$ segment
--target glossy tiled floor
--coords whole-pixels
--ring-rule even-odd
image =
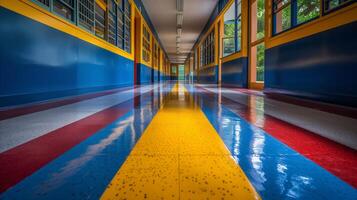
[[[127,88],[33,104],[18,108],[8,108],[1,111],[0,132],[0,199],[184,199],[357,199],[357,166],[356,141],[357,119],[268,98],[260,93],[242,91],[238,89],[220,88],[210,85],[192,85],[184,83],[167,82],[165,83]]]

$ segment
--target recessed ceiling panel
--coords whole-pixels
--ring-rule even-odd
[[[176,16],[181,14],[176,7],[176,0],[142,0],[142,1],[157,32],[165,50],[168,53],[170,61],[174,63],[180,63],[184,62],[198,37],[208,20],[218,0],[183,0],[183,13],[182,11],[183,21],[180,16]],[[182,21],[182,31],[179,43],[179,54],[177,51],[177,26]]]

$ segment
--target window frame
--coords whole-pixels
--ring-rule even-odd
[[[322,7],[321,5],[322,11],[322,16],[324,16],[336,11],[343,8],[348,6],[356,2],[356,0],[349,0],[341,4],[336,7],[326,11],[325,8],[326,7],[325,2],[327,1],[331,1],[329,0],[322,0]]]
[[[113,45],[117,46],[118,40],[118,36],[117,38],[118,33],[117,26],[117,14],[118,10],[117,9],[118,5],[117,5],[116,1],[112,0],[107,0],[107,41]],[[115,34],[114,40],[114,44],[109,41],[111,39],[110,32],[111,32],[110,27],[110,21],[113,20],[109,18],[113,17],[114,25],[113,23],[114,31],[114,36]],[[113,14],[112,9],[110,9],[110,4],[113,4],[114,13]]]
[[[132,54],[132,39],[133,35],[132,30],[132,5],[130,0],[109,0],[108,2],[104,1],[94,0],[88,0],[90,7],[86,6],[86,1],[81,2],[81,0],[73,0],[74,7],[72,7],[65,2],[65,0],[56,0],[65,6],[72,10],[73,20],[69,19],[54,11],[54,6],[55,0],[49,0],[46,3],[39,0],[30,0],[30,1],[59,18],[74,25],[79,28],[104,41],[111,45],[113,45],[126,52],[127,53]],[[95,31],[96,23],[96,9],[97,3],[104,12],[104,32],[103,37],[98,36]],[[119,8],[123,8],[122,10],[123,34],[119,37],[118,21],[119,13]],[[112,4],[116,8],[110,9],[109,4]],[[113,22],[114,26],[108,21],[114,18]],[[122,46],[119,45],[119,39],[122,39]],[[83,15],[82,20],[80,15]],[[109,36],[114,36],[115,34],[115,38]],[[112,41],[113,38],[116,41]],[[105,6],[105,9],[102,7]],[[79,10],[82,9],[82,12]],[[115,13],[113,12],[115,9]]]
[[[200,48],[200,68],[202,68],[210,65],[214,63],[215,63],[215,28],[212,28],[201,42],[199,46]]]
[[[272,37],[277,36],[284,33],[296,28],[320,18],[352,4],[356,1],[354,0],[349,0],[332,9],[326,11],[325,8],[325,3],[331,1],[329,0],[319,0],[319,15],[303,22],[302,23],[298,23],[297,19],[298,15],[298,0],[289,0],[291,7],[290,9],[291,15],[290,23],[291,25],[288,29],[281,31],[277,33],[276,30],[276,14],[282,10],[286,7],[285,4],[282,8],[275,10],[275,5],[280,2],[285,0],[272,0],[272,5],[271,9],[272,17]]]
[[[49,4],[48,6],[47,6],[39,1],[40,0],[30,0],[34,3],[44,9],[50,12],[56,16],[59,17],[64,20],[72,24],[73,24],[77,25],[78,17],[78,8],[77,1],[79,0],[74,0],[73,13],[73,20],[68,19],[59,14],[54,11],[53,6],[54,0],[48,0]],[[61,0],[57,0],[59,1],[65,5],[66,7],[70,7],[69,5]]]
[[[49,0],[51,7],[51,12],[64,19],[72,23],[72,24],[76,24],[77,18],[77,0],[73,0],[73,8],[64,1],[62,0]],[[71,9],[72,9],[73,20],[71,20],[63,16],[58,13],[55,12],[54,8],[53,4],[54,6],[54,1],[58,1],[59,2],[65,6]]]
[[[234,36],[232,36],[226,37],[224,33],[224,27],[225,25],[224,16],[229,9],[230,7],[223,13],[223,35],[221,40],[222,48],[222,53],[221,58],[228,57],[236,53],[237,53],[241,52],[242,48],[241,43],[242,45],[242,33],[240,37],[238,37],[238,23],[240,26],[241,34],[242,32],[242,0],[233,0],[233,3],[229,6],[234,6]],[[232,53],[228,54],[225,55],[224,48],[224,40],[226,39],[230,39],[233,38],[234,40],[234,50]],[[240,3],[240,11],[238,15],[238,6]],[[239,47],[238,49],[238,45],[239,43]],[[237,41],[241,40],[240,41],[240,42]]]
[[[97,37],[106,41],[107,39],[107,35],[106,37],[107,33],[106,35],[107,29],[106,31],[107,27],[106,28],[107,21],[106,16],[107,10],[102,8],[97,1],[95,1],[95,5],[94,22],[94,35]],[[103,11],[103,20],[104,20],[102,25],[104,30],[103,31],[103,37],[100,37],[100,36],[96,34],[97,20],[98,22],[96,15],[97,17],[96,7],[97,9],[97,7]],[[102,23],[100,22],[99,22],[97,23]]]
[[[93,7],[92,12],[93,16],[93,20],[92,29],[94,30],[91,30],[84,26],[79,23],[79,18],[80,20],[79,16],[80,12],[78,12],[79,6],[79,0],[75,0],[78,2],[76,3],[77,9],[77,16],[76,14],[77,18],[76,25],[82,29],[94,35],[95,36],[94,32],[95,24],[95,0],[93,0]]]
[[[141,36],[142,44],[141,46],[142,50],[141,54],[141,59],[147,63],[150,63],[152,58],[151,45],[152,38],[151,40],[151,34],[148,27],[143,23],[142,24],[142,38]],[[144,52],[147,57],[148,55],[147,59],[145,59],[144,54]]]
[[[129,53],[131,52],[131,40],[132,36],[131,29],[132,24],[130,23],[132,22],[131,19],[132,12],[131,11],[131,6],[132,6],[129,0],[123,0],[124,5],[123,6],[123,12],[124,10],[123,17],[123,29],[124,33],[123,38],[124,39],[123,42],[124,47],[123,50]],[[128,25],[128,29],[127,26],[127,24]],[[126,33],[129,32],[129,34]],[[128,22],[128,24],[127,23],[125,22]],[[126,37],[129,36],[128,38]]]

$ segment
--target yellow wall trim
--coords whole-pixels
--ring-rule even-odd
[[[214,67],[218,65],[216,63],[212,63],[201,67],[200,69],[199,67],[199,70],[203,70],[204,69]]]
[[[230,55],[226,56],[222,58],[221,57],[222,63],[225,63],[239,58],[246,57],[248,56],[244,56],[243,53],[244,52],[239,51],[241,52],[237,52]]]
[[[152,68],[154,67],[150,64],[142,60],[142,61],[137,64],[139,64],[146,65],[144,66],[154,69],[156,68]]]
[[[264,82],[250,82],[249,85],[248,89],[249,88],[250,89],[259,90],[263,90],[264,88]]]
[[[99,38],[85,30],[78,27],[74,24],[50,12],[31,1],[27,0],[0,0],[0,6],[22,15],[29,18],[53,28],[73,36],[77,38],[114,53],[128,59],[133,60],[133,53],[128,53],[115,46],[104,40]]]

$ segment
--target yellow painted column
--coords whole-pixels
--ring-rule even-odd
[[[127,159],[112,180],[103,194],[101,199],[210,199],[261,199],[252,186],[244,173],[234,160],[223,142],[213,127],[193,99],[182,85],[176,85],[170,94],[165,98],[163,107],[158,112],[151,122]]]

